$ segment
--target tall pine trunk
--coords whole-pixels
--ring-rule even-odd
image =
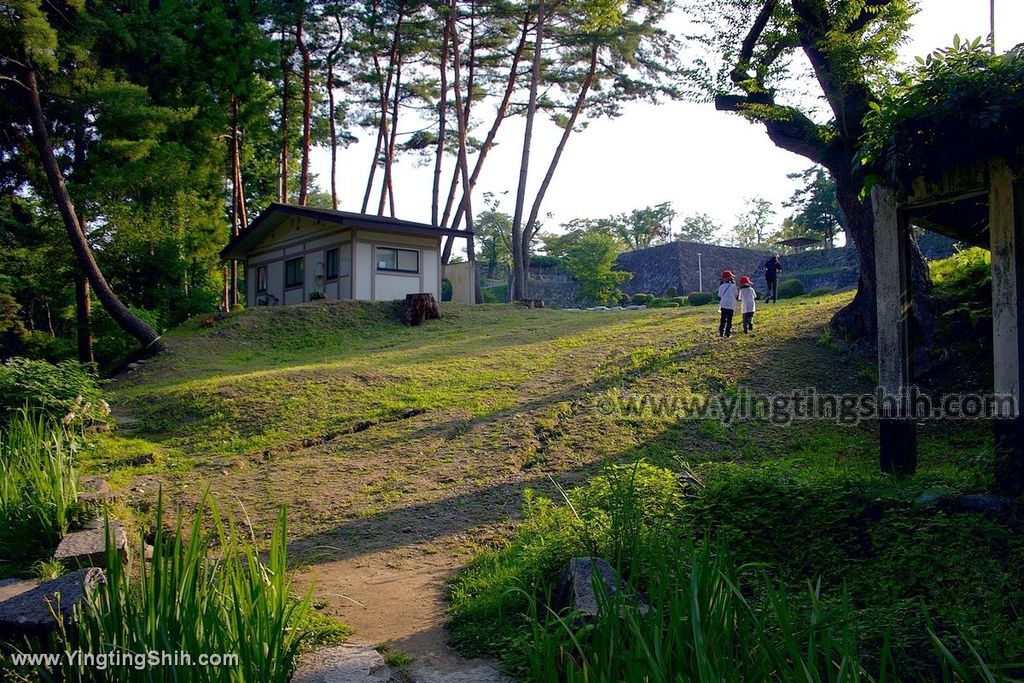
[[[91,307],[89,281],[79,268],[75,274],[77,351],[79,363],[84,367],[91,370],[95,370],[95,364],[91,331]]]
[[[296,44],[302,60],[303,98],[303,115],[302,150],[299,195],[298,201],[300,205],[306,205],[308,194],[310,160],[312,107],[311,100],[311,67],[310,52],[305,44],[303,36],[304,18],[304,10],[300,10],[296,26]]]
[[[121,329],[137,340],[147,353],[159,351],[162,347],[159,335],[120,301],[104,277],[94,257],[83,227],[80,223],[50,143],[46,119],[42,107],[35,70],[30,64],[27,55],[23,55],[25,63],[25,82],[33,141],[39,155],[47,180],[68,235],[71,246],[82,269],[101,303]]]
[[[337,113],[334,92],[334,62],[343,45],[343,38],[344,34],[341,17],[336,15],[338,31],[338,41],[327,54],[327,88],[329,111],[329,128],[331,151],[331,188],[332,206],[333,210],[338,210],[337,174],[337,161],[338,143],[336,125],[336,117]]]
[[[288,132],[289,110],[289,89],[291,68],[289,51],[287,45],[287,32],[282,24],[281,34],[282,46],[281,62],[282,72],[281,138],[280,143],[280,171],[278,201],[283,202],[288,202],[289,136]]]
[[[528,263],[523,260],[523,216],[533,128],[537,105],[537,92],[541,73],[544,21],[544,0],[538,0],[537,20],[531,79],[524,137],[512,230],[513,271],[512,284],[512,300],[527,298],[527,273]]]
[[[440,87],[438,107],[438,130],[433,173],[431,210],[431,224],[435,227],[439,226],[440,187],[446,135],[447,93],[448,88],[447,75],[447,64],[451,32],[451,21],[450,16],[444,24],[439,65]]]

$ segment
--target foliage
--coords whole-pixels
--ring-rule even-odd
[[[654,299],[653,295],[645,293],[637,293],[632,295],[631,299],[631,303],[638,305],[644,305],[648,303]]]
[[[103,399],[95,376],[85,371],[75,362],[67,361],[56,364],[19,358],[14,358],[0,364],[0,423],[12,417],[18,410],[27,407],[39,413],[46,419],[54,422],[63,421],[65,425],[81,425],[95,419],[100,419],[109,414],[109,409]]]
[[[674,238],[678,241],[686,241],[707,244],[716,244],[717,236],[723,229],[706,213],[697,213],[684,218],[678,232]]]
[[[583,235],[565,252],[565,265],[568,272],[579,284],[577,298],[582,301],[603,304],[611,301],[618,285],[632,277],[631,273],[612,270],[618,254],[617,244],[611,236],[592,232]]]
[[[136,341],[123,331],[103,308],[97,307],[94,311],[92,317],[92,329],[94,337],[94,352],[98,363],[107,368],[117,368],[128,362],[137,356],[139,350]],[[155,330],[163,330],[159,322],[159,312],[129,306],[133,313]]]
[[[944,317],[948,320],[966,319],[969,327],[976,328],[982,320],[991,318],[992,312],[991,277],[991,253],[987,250],[975,247],[959,251],[949,258],[936,261],[929,264],[929,270],[932,280],[934,297],[945,305]]]
[[[441,300],[445,302],[452,300],[453,296],[453,286],[451,282],[448,278],[442,278],[441,296]]]
[[[771,202],[763,198],[756,197],[747,199],[748,210],[738,217],[734,229],[734,237],[733,242],[734,246],[754,248],[764,247],[777,228],[771,224],[776,211]]]
[[[147,563],[142,560],[142,541],[133,557],[134,566],[125,567],[117,550],[108,542],[105,582],[79,608],[77,628],[61,633],[62,646],[69,651],[78,649],[95,654],[122,652],[144,653],[152,651],[198,653],[238,654],[238,666],[176,666],[172,669],[178,681],[241,680],[286,683],[290,678],[299,647],[307,632],[300,627],[310,608],[310,593],[298,601],[291,597],[287,567],[287,528],[285,511],[281,508],[265,561],[229,518],[224,519],[211,499],[204,497],[187,534],[180,512],[172,534],[158,524],[153,541],[153,559]],[[150,681],[150,671],[131,667],[110,667],[105,681]],[[61,672],[68,681],[92,681],[94,668],[67,665]],[[162,519],[162,498],[157,505],[156,519]]]
[[[72,461],[76,444],[61,427],[37,412],[19,410],[10,416],[6,424],[0,428],[0,554],[7,563],[26,564],[47,557],[67,530],[76,507],[76,489],[77,475]]]
[[[481,555],[452,584],[454,642],[465,652],[499,654],[531,680],[858,680],[949,680],[953,670],[965,681],[992,671],[991,681],[1024,651],[1024,625],[1011,607],[1022,587],[1012,578],[1024,565],[1024,544],[1007,524],[972,514],[945,514],[913,505],[914,491],[933,482],[910,482],[911,491],[893,491],[884,479],[826,468],[795,469],[789,464],[760,466],[708,463],[687,474],[683,485],[674,472],[640,464],[616,468],[568,493],[564,507],[528,495],[521,529],[506,548]],[[630,586],[613,598],[599,593],[600,612],[595,620],[579,620],[571,614],[541,614],[559,570],[570,556],[606,556]],[[650,610],[638,611],[632,597],[638,592],[648,597]]]
[[[842,229],[842,214],[837,200],[835,182],[822,166],[813,166],[798,173],[793,173],[786,176],[802,183],[784,205],[796,211],[786,221],[779,237],[783,239],[801,236],[807,236],[823,239],[827,246],[831,246],[837,232]]]
[[[665,294],[666,298],[672,299],[678,296],[678,291],[676,286],[672,285],[667,288]]]
[[[797,279],[787,279],[778,283],[777,287],[778,291],[778,295],[780,299],[794,298],[803,294],[805,290],[803,282]]]
[[[703,306],[715,302],[717,299],[717,295],[713,292],[691,292],[686,298],[687,303],[692,306]]]
[[[672,234],[672,221],[677,215],[670,202],[665,202],[655,206],[647,207],[618,215],[608,219],[616,235],[632,250],[643,249],[670,239]]]
[[[324,292],[320,290],[311,290],[308,296],[308,300],[311,301],[323,300],[327,298]]]
[[[834,293],[834,290],[830,287],[825,286],[816,288],[807,294],[810,297],[817,297],[826,296]]]
[[[919,61],[917,67],[875,104],[865,121],[866,129],[861,155],[864,164],[896,186],[907,190],[918,175],[936,179],[956,165],[965,166],[984,161],[993,156],[1010,154],[1012,158],[1024,145],[1024,45],[1005,54],[993,56],[981,39],[962,40],[957,36],[952,47],[938,50]]]

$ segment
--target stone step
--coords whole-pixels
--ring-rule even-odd
[[[320,649],[304,654],[301,658],[291,679],[291,683],[389,683],[392,679],[392,673],[382,657],[371,644],[346,643],[338,646]]]
[[[117,496],[106,481],[99,477],[84,477],[78,483],[78,500],[83,503],[89,503],[98,504],[111,501]]]
[[[11,638],[46,635],[54,629],[57,623],[55,615],[66,623],[70,622],[75,607],[89,591],[93,589],[103,581],[104,573],[100,568],[86,568],[65,575],[53,580],[40,583],[32,581],[15,582],[0,586],[0,637]]]
[[[70,533],[62,539],[53,555],[53,559],[58,560],[70,567],[97,566],[105,565],[106,528],[101,526],[97,528],[87,529]],[[121,556],[123,561],[127,561],[127,535],[123,527],[118,522],[111,522],[110,527],[113,541],[117,551]]]

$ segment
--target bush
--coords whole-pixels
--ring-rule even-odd
[[[830,287],[820,287],[811,291],[807,296],[813,297],[817,297],[826,296],[833,293],[835,291]]]
[[[484,303],[508,303],[508,285],[502,285],[497,287],[482,288],[482,295]]]
[[[678,296],[678,292],[677,287],[673,286],[669,286],[666,290],[664,297],[668,299],[672,299]]]
[[[673,301],[676,303],[681,306],[684,305],[686,301],[685,297],[681,296],[676,296],[671,298],[671,301]]]
[[[303,639],[311,634],[303,627],[310,607],[311,592],[298,601],[291,597],[286,558],[287,528],[284,508],[280,513],[265,560],[228,519],[222,518],[213,502],[204,497],[186,535],[180,514],[172,536],[158,522],[150,561],[145,569],[124,567],[118,553],[107,544],[106,581],[81,605],[76,630],[62,634],[59,649],[97,654],[188,651],[195,659],[199,653],[238,654],[237,667],[211,665],[175,666],[167,671],[177,681],[239,680],[287,683]],[[151,670],[112,666],[103,680],[128,682],[153,680]],[[94,681],[96,670],[85,666],[67,666],[62,672],[68,681]],[[162,519],[162,502],[158,500],[156,520]],[[141,561],[142,543],[133,561]]]
[[[311,301],[322,300],[326,298],[325,292],[318,290],[312,290],[308,296],[308,300]]]
[[[64,431],[46,420],[41,414],[21,410],[12,416],[7,425],[0,430],[0,557],[23,565],[49,556],[62,536],[66,533],[76,506],[76,475],[72,461],[73,443]]]
[[[452,301],[453,295],[453,286],[450,280],[444,277],[441,284],[441,302],[448,302]]]
[[[135,339],[123,331],[102,307],[93,307],[92,320],[95,358],[101,367],[117,367],[129,361],[140,351],[140,346]],[[154,330],[161,331],[160,319],[157,312],[129,306],[130,310]]]
[[[639,293],[632,295],[631,301],[635,305],[646,305],[650,303],[655,297],[653,295],[644,293]]]
[[[631,298],[629,295],[620,292],[617,299],[617,304],[623,307],[627,306],[631,304]]]
[[[231,306],[230,311],[232,313],[237,313],[244,312],[246,309],[244,304],[240,303],[236,303]]]
[[[694,306],[701,306],[709,304],[717,300],[717,295],[713,292],[691,292],[686,298],[687,304]]]
[[[783,299],[793,298],[803,294],[805,289],[803,282],[795,279],[791,279],[783,281],[778,284],[778,298]]]
[[[652,308],[669,308],[678,307],[680,304],[677,302],[662,298],[654,298],[649,302],[648,306]]]
[[[15,358],[0,364],[0,424],[10,418],[17,410],[27,407],[39,413],[44,419],[54,422],[63,421],[65,425],[80,424],[105,417],[109,412],[109,408],[103,400],[95,376],[86,372],[75,361],[65,361],[57,364],[20,358]]]

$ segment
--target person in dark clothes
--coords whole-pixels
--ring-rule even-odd
[[[721,276],[721,283],[718,292],[720,299],[720,316],[719,337],[731,337],[732,324],[737,294],[737,290],[732,272],[726,269]]]
[[[774,254],[764,265],[764,270],[767,287],[768,290],[765,301],[772,301],[777,303],[778,295],[778,273],[783,271],[778,254]]]

